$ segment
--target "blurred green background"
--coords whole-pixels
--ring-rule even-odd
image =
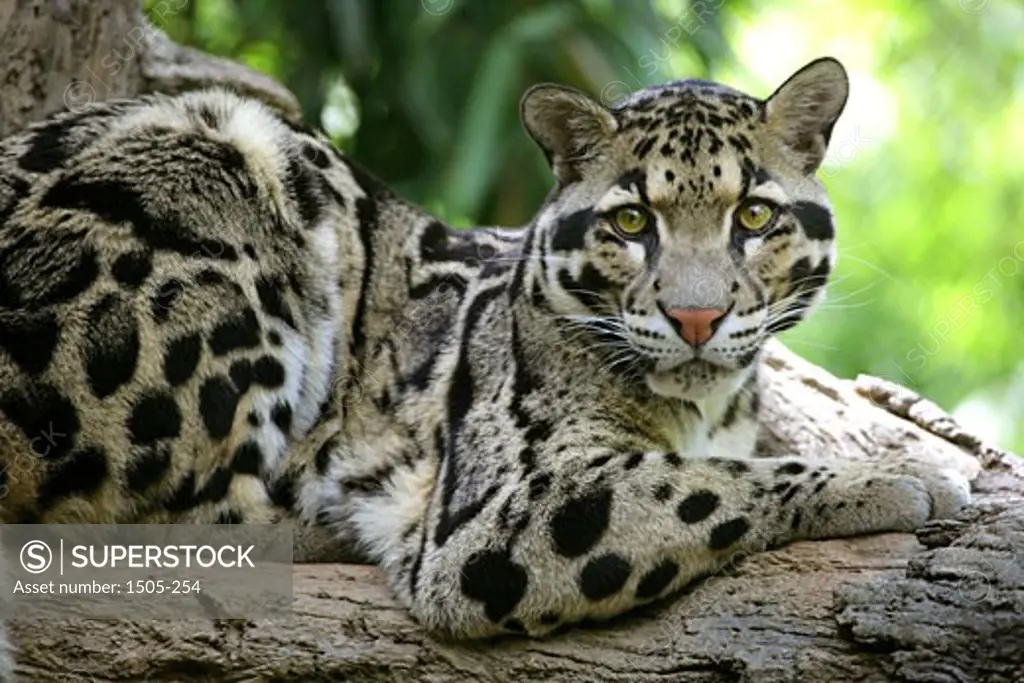
[[[246,63],[279,79],[299,97],[308,121],[321,124],[342,147],[403,194],[456,225],[489,224],[515,225],[527,222],[549,188],[550,174],[517,120],[517,100],[529,85],[546,80],[573,85],[610,101],[635,88],[679,77],[710,77],[763,97],[803,63],[827,53],[841,59],[851,73],[852,93],[821,174],[832,196],[839,223],[839,262],[825,307],[810,321],[782,337],[791,348],[842,377],[868,373],[892,379],[930,397],[982,435],[1024,454],[1024,3],[1012,0],[574,0],[190,0],[145,0],[151,20],[178,41]]]

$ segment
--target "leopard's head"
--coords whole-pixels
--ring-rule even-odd
[[[814,61],[794,74],[764,101],[718,84],[690,80],[644,89],[608,107],[572,89],[551,85],[534,86],[522,97],[521,114],[526,129],[546,154],[558,183],[532,225],[542,271],[537,278],[547,308],[565,324],[593,331],[595,343],[616,346],[615,365],[638,375],[655,394],[695,400],[737,387],[745,380],[768,336],[798,324],[819,301],[834,259],[834,229],[829,200],[815,174],[824,157],[831,131],[847,100],[848,78],[840,63],[828,58]]]

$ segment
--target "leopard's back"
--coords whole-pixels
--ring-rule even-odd
[[[336,336],[343,331],[343,284],[360,276],[356,249],[342,244],[337,225],[354,224],[358,187],[331,148],[258,105],[221,91],[109,104],[53,118],[5,141],[0,149],[0,456],[9,494],[3,502],[3,519],[8,522],[165,520],[179,518],[236,520],[266,516],[266,495],[258,480],[275,469],[292,434],[305,432],[314,421],[330,385]],[[338,259],[342,247],[354,255],[345,266]]]

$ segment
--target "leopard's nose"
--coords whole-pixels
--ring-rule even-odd
[[[676,331],[686,343],[695,348],[702,346],[712,338],[727,310],[714,308],[671,308],[664,311],[674,324]]]

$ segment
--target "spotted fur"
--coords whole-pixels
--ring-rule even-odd
[[[107,104],[46,120],[0,145],[0,449],[6,522],[256,522],[292,513],[358,543],[384,567],[397,596],[426,628],[458,638],[516,632],[538,635],[583,619],[611,617],[677,590],[735,556],[795,539],[910,529],[967,501],[966,483],[957,476],[899,462],[884,470],[809,458],[755,459],[759,354],[767,338],[804,318],[820,298],[834,259],[833,219],[825,191],[814,175],[847,95],[846,76],[837,62],[822,59],[804,68],[765,101],[714,83],[683,81],[641,91],[610,109],[566,87],[537,86],[522,101],[523,124],[549,158],[558,185],[525,228],[455,231],[398,197],[312,132],[289,123],[254,101],[215,91]],[[725,310],[703,345],[689,344],[669,312],[696,308]],[[756,196],[776,207],[772,223],[759,233],[737,229],[736,208]],[[639,207],[651,221],[641,235],[616,230],[614,213],[624,205]]]

